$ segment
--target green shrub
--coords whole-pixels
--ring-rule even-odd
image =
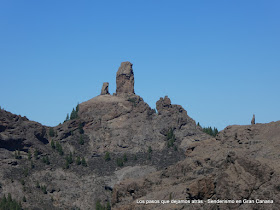
[[[111,153],[107,152],[105,154],[105,161],[110,161],[111,159],[110,154]]]
[[[133,106],[135,106],[137,105],[137,99],[135,98],[130,98],[127,100],[133,104]]]
[[[28,168],[24,168],[23,173],[25,177],[27,177],[29,173],[29,172]]]
[[[44,185],[40,187],[44,194],[47,194],[46,186]]]
[[[96,202],[95,209],[98,210],[111,210],[111,207],[109,202],[108,201],[106,205],[104,205],[106,204],[102,205],[99,200]]]
[[[148,153],[152,153],[152,149],[150,145],[148,148]]]

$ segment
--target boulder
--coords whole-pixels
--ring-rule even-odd
[[[134,75],[132,67],[133,63],[132,65],[130,62],[122,62],[117,72],[116,79],[116,84],[117,86],[116,91],[116,95],[124,95],[135,94],[134,91]]]

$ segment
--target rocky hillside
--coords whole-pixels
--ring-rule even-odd
[[[280,186],[279,177],[279,151],[280,123],[258,124],[247,126],[231,126],[222,131],[214,138],[206,134],[202,130],[180,105],[174,105],[167,96],[158,100],[155,111],[139,96],[134,93],[134,76],[132,64],[128,62],[123,62],[116,74],[117,90],[112,96],[109,92],[109,85],[106,81],[102,86],[100,95],[80,104],[70,119],[55,127],[47,127],[35,122],[30,121],[25,117],[15,115],[4,110],[0,110],[0,197],[10,195],[25,209],[93,209],[105,206],[115,209],[232,209],[236,208],[247,209],[272,209],[278,206]],[[252,200],[257,199],[274,199],[273,204],[236,204],[140,204],[136,201],[153,199],[164,200],[180,199],[188,200],[227,199],[243,199]]]
[[[280,147],[279,143],[280,137],[280,121],[267,124],[259,124],[244,126],[229,126],[219,133],[216,138],[195,142],[186,149],[186,158],[183,160],[169,167],[150,174],[146,176],[136,179],[125,180],[115,186],[113,191],[112,202],[115,209],[245,209],[279,209],[280,205],[280,166],[279,162],[280,154]],[[145,205],[137,203],[137,200],[151,200],[149,199],[160,200],[203,200],[204,202],[200,204],[195,203],[185,204],[153,204]],[[208,199],[213,200],[240,200],[243,202],[226,204],[208,203]]]

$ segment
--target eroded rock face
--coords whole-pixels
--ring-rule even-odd
[[[134,94],[134,75],[132,67],[133,64],[129,63],[131,62],[122,62],[117,72],[116,79],[116,83],[117,87],[116,92],[117,95],[121,95]]]
[[[101,95],[105,95],[110,94],[109,91],[109,83],[108,82],[104,82],[101,90]]]

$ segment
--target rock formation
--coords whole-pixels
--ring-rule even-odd
[[[122,62],[117,72],[116,79],[116,84],[117,86],[116,91],[116,95],[123,95],[134,94],[134,75],[132,67],[133,64],[129,63],[131,62]]]
[[[161,97],[156,103],[156,108],[159,114],[163,113],[162,112],[162,111],[167,110],[170,108],[171,108],[171,100],[167,97],[169,96],[165,96],[164,98]]]
[[[115,209],[158,209],[162,210],[167,209],[230,209],[279,209],[280,189],[280,169],[278,153],[280,121],[267,124],[262,124],[242,126],[237,125],[229,126],[219,133],[216,138],[209,139],[202,141],[195,141],[187,146],[189,151],[186,155],[185,159],[165,169],[154,172],[136,179],[125,180],[115,185],[113,189],[112,198],[112,204]],[[227,204],[204,203],[176,204],[155,204],[143,205],[136,203],[136,200],[145,200],[149,199],[160,200],[167,200],[171,198],[175,200],[183,198],[187,200],[205,200],[209,199],[216,200],[238,200],[242,199],[249,200],[273,200],[273,204],[243,203],[241,205],[237,203]],[[266,144],[268,139],[271,144]],[[235,133],[238,137],[236,140]]]
[[[280,172],[279,155],[280,121],[267,124],[261,124],[242,126],[229,126],[222,131],[214,138],[203,132],[182,106],[173,104],[167,96],[156,101],[157,114],[140,96],[134,94],[134,77],[131,63],[123,62],[117,73],[117,95],[109,95],[108,83],[103,84],[101,95],[79,104],[78,118],[68,120],[63,123],[51,128],[0,109],[0,198],[9,193],[17,200],[21,200],[25,196],[27,201],[22,203],[23,209],[91,209],[99,201],[104,206],[108,201],[113,209],[214,209],[279,209],[280,203]],[[218,204],[199,203],[182,204],[154,204],[148,205],[138,204],[135,200],[147,200],[154,199],[159,200],[182,199],[186,200],[229,199],[236,199],[273,199],[275,204]],[[105,159],[108,152],[110,156],[110,160]],[[79,161],[84,158],[85,165]],[[40,186],[45,186],[44,193]],[[47,157],[50,163],[45,163]]]
[[[105,95],[110,94],[109,91],[109,83],[108,82],[104,82],[101,90],[101,95]]]
[[[255,114],[253,114],[253,117],[251,121],[251,125],[254,125],[255,123]]]

